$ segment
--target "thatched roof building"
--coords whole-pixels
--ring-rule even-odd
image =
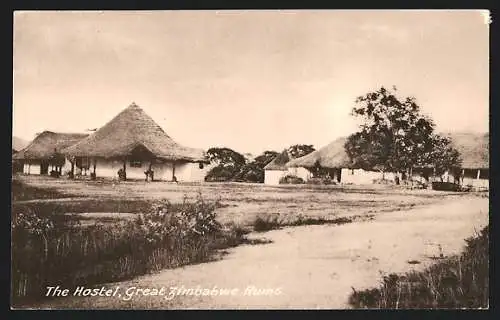
[[[157,123],[138,106],[133,103],[107,123],[85,139],[68,148],[63,151],[66,155],[77,157],[121,158],[129,156],[138,148],[157,158],[174,161],[179,160],[198,162],[206,161],[204,150],[185,147],[180,145],[172,140]]]
[[[29,142],[25,140],[15,136],[12,136],[12,149],[13,153],[18,153],[16,152],[20,151],[29,145]]]
[[[462,161],[461,168],[470,169],[485,169],[489,168],[489,133],[465,133],[443,133],[442,135],[450,138],[452,145],[460,154]]]
[[[80,141],[88,136],[88,134],[76,133],[60,133],[48,131],[45,131],[41,133],[25,148],[16,153],[13,157],[14,159],[25,160],[49,160],[55,153],[59,153],[64,149]]]
[[[292,160],[285,165],[288,167],[300,167],[311,168],[318,164],[324,168],[342,168],[349,167],[350,162],[347,154],[345,151],[344,145],[347,139],[346,137],[342,137],[335,140],[322,148],[302,157],[298,158]]]
[[[286,165],[290,160],[291,158],[287,150],[284,150],[283,152],[279,154],[271,161],[264,167],[264,170],[273,170],[282,171],[287,170],[287,166]]]
[[[461,167],[469,169],[484,169],[489,168],[489,134],[477,133],[442,133],[441,135],[450,138],[452,145],[460,154],[462,161]],[[337,139],[326,146],[303,157],[292,160],[287,164],[287,167],[304,167],[309,168],[314,166],[317,161],[323,168],[335,168],[350,167],[350,162],[346,152],[345,153],[344,145],[347,139],[345,136]]]

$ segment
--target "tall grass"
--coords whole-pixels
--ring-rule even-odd
[[[383,278],[381,287],[362,291],[354,291],[349,298],[349,304],[355,308],[411,309],[422,308],[440,308],[444,309],[455,308],[487,308],[489,304],[489,256],[488,252],[489,244],[489,228],[485,227],[474,237],[466,239],[466,247],[464,252],[459,256],[450,257],[430,267],[422,272],[410,272],[403,275],[391,274]]]
[[[295,226],[314,225],[332,224],[336,225],[340,225],[353,222],[358,216],[348,217],[325,218],[321,217],[309,217],[298,214],[298,215],[280,217],[282,216],[278,213],[277,214],[263,215],[257,216],[253,222],[253,230],[257,232],[261,232],[279,229],[283,227]],[[373,217],[367,215],[366,218],[368,219]]]
[[[147,213],[138,216],[135,220],[111,226],[96,225],[88,227],[79,226],[51,216],[41,217],[32,212],[19,212],[13,216],[12,241],[12,299],[13,305],[19,304],[43,298],[47,286],[58,285],[69,289],[79,285],[91,285],[122,280],[157,270],[206,261],[212,259],[214,250],[236,245],[242,242],[243,234],[237,227],[224,228],[215,220],[217,203],[208,203],[199,195],[197,199],[191,202],[186,199],[179,205],[172,205],[167,201],[154,202]]]
[[[38,199],[44,199],[67,198],[74,197],[77,195],[65,194],[60,192],[53,188],[40,188],[26,184],[18,179],[14,178],[11,184],[12,197],[12,201],[20,201]]]

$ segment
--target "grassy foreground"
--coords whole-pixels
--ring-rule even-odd
[[[17,306],[43,299],[47,286],[59,285],[68,288],[73,288],[80,285],[91,285],[123,280],[166,268],[172,268],[184,265],[203,262],[213,259],[217,250],[237,245],[245,241],[244,230],[236,226],[223,226],[216,221],[216,213],[217,203],[205,201],[200,195],[195,201],[185,201],[181,204],[172,205],[167,201],[153,202],[145,213],[130,221],[106,226],[101,224],[83,227],[71,220],[63,219],[57,214],[49,214],[41,215],[28,209],[13,211],[12,240],[12,305]]]
[[[465,251],[461,255],[447,258],[421,272],[410,272],[403,275],[391,274],[384,277],[380,287],[361,291],[354,291],[349,298],[350,305],[355,308],[386,309],[406,309],[429,308],[452,309],[469,308],[489,308],[489,230],[488,225],[475,236],[467,239]]]

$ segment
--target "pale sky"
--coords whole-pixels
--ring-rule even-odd
[[[16,12],[14,19],[14,54],[13,135],[32,141],[35,133],[45,130],[64,132],[82,132],[86,129],[100,127],[133,102],[142,107],[177,142],[190,147],[205,148],[222,146],[256,154],[268,149],[279,151],[292,144],[307,143],[319,148],[337,138],[354,132],[358,127],[349,113],[356,97],[381,86],[397,86],[401,94],[415,96],[423,111],[434,119],[439,131],[489,131],[489,28],[484,11],[382,11],[299,10],[295,11],[246,11],[221,13],[216,11],[165,11],[143,12],[121,11],[91,12]]]

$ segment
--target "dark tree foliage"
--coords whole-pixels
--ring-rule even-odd
[[[230,181],[247,182],[264,183],[264,167],[280,154],[276,151],[268,150],[259,155],[252,162],[247,162],[243,155],[229,148],[221,147],[223,148],[210,148],[207,152],[209,160],[216,165],[206,175],[205,180],[215,182]],[[311,145],[295,145],[288,148],[292,157],[298,157],[303,156],[315,150]]]
[[[426,153],[422,155],[423,160],[420,161],[421,164],[431,163],[435,169],[435,174],[441,175],[447,170],[451,168],[457,167],[461,162],[460,155],[458,151],[451,146],[451,140],[445,137],[434,136],[432,140],[432,148]]]
[[[240,167],[246,163],[245,157],[241,154],[229,148],[222,147],[224,148],[211,148],[207,151],[207,155],[210,161],[214,163],[221,164],[224,166],[229,166]]]
[[[235,176],[239,173],[241,169],[246,163],[245,157],[241,154],[229,148],[222,147],[224,148],[211,148],[207,151],[207,155],[209,159],[212,163],[217,164],[207,174],[205,178],[206,181],[216,182],[229,181],[233,181]]]
[[[293,145],[288,148],[288,151],[291,157],[295,159],[306,155],[315,151],[315,148],[311,145],[299,144],[295,144],[297,145]]]
[[[275,151],[265,151],[264,153],[258,156],[254,159],[254,162],[262,168],[263,168],[277,156],[279,155],[279,153]]]
[[[353,166],[368,169],[377,168],[386,171],[403,172],[413,167],[435,166],[443,170],[459,165],[458,152],[452,148],[449,140],[434,134],[434,124],[432,119],[420,113],[420,108],[413,97],[401,99],[396,96],[396,86],[391,91],[383,87],[378,90],[356,98],[356,105],[352,111],[352,115],[363,120],[359,131],[349,136],[344,148],[351,161]]]
[[[205,177],[205,181],[212,182],[217,182],[232,181],[234,176],[239,173],[239,167],[238,169],[232,166],[229,166],[217,165],[210,170]]]
[[[239,172],[235,175],[234,180],[240,182],[246,182],[263,183],[264,181],[264,171],[262,166],[258,163],[254,161],[243,166]]]

